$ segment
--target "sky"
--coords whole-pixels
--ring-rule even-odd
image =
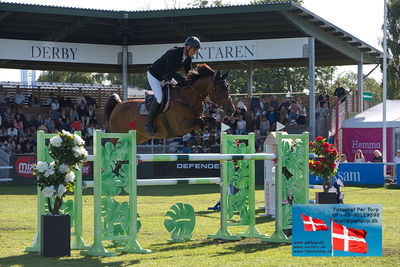
[[[345,31],[374,47],[382,51],[379,41],[384,36],[381,28],[383,24],[383,14],[384,0],[304,0],[303,7],[314,13]],[[75,7],[115,10],[135,10],[177,8],[184,8],[195,0],[134,0],[136,1],[118,0],[109,1],[102,0],[15,0],[1,1],[2,2],[27,3],[36,4]],[[20,81],[20,70],[0,69],[0,81]],[[251,0],[223,0],[222,3],[241,4],[248,4]],[[348,67],[340,67],[338,74],[348,71],[357,72],[357,66],[352,66]],[[379,68],[369,76],[379,81],[383,78]],[[375,65],[364,65],[364,74],[367,74]]]

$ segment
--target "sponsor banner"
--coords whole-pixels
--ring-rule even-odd
[[[174,178],[195,178],[220,177],[220,165],[219,161],[189,162],[185,161],[179,162],[145,162],[138,165],[137,176],[138,174],[138,179],[151,179]],[[36,179],[33,175],[33,165],[36,164],[36,155],[15,155],[10,157],[10,162],[14,167],[11,173],[11,177],[13,178],[13,182],[23,184],[34,184]],[[93,180],[93,162],[89,161],[84,164],[82,171],[82,176],[83,180]],[[263,183],[263,171],[264,165],[263,161],[256,161],[255,167],[256,183],[261,184]]]
[[[197,54],[193,56],[193,62],[217,62],[226,61],[249,60],[264,60],[290,58],[301,58],[306,57],[304,52],[306,47],[308,44],[308,38],[304,37],[299,38],[264,39],[260,40],[227,41],[213,42],[202,42],[202,48]],[[163,53],[174,46],[181,46],[182,44],[178,43],[176,44],[144,45],[134,46],[129,46],[129,51],[132,52],[133,58],[133,64],[151,64]]]
[[[10,159],[10,163],[13,168],[11,172],[11,177],[13,178],[13,182],[21,184],[31,184],[35,183],[36,179],[37,178],[33,175],[34,171],[34,164],[36,164],[36,156],[34,155],[15,155]]]
[[[292,210],[292,234],[292,256],[339,256],[382,256],[382,205],[378,204],[363,204],[359,205],[337,204],[320,204],[316,205],[293,205]]]
[[[101,64],[111,64],[115,65],[118,64],[118,53],[122,51],[122,46],[74,43],[56,42],[47,42],[27,40],[4,39],[0,39],[0,59],[32,61],[62,62],[67,63],[78,63]]]
[[[182,162],[178,161],[176,162],[146,162],[147,167],[152,169],[153,173],[152,177],[142,177],[143,173],[138,171],[138,178],[153,178],[157,179],[168,178],[188,178],[211,177],[220,177],[220,163],[217,161],[191,162],[183,161]]]
[[[11,177],[13,179],[13,183],[22,184],[35,184],[37,178],[33,174],[34,165],[35,165],[37,161],[36,159],[36,155],[29,155],[23,154],[25,155],[16,155],[10,156],[10,164],[13,168],[10,173]],[[83,180],[93,180],[93,162],[86,162],[83,167],[82,176]]]
[[[41,61],[71,63],[100,64],[109,64],[114,65],[118,64],[118,55],[122,50],[121,45],[103,45],[76,43],[54,42],[48,42],[28,40],[0,39],[0,59],[28,61]],[[306,57],[304,52],[308,43],[308,37],[302,37],[298,38],[288,38],[274,39],[230,41],[214,42],[202,42],[202,48],[193,58],[193,62],[213,62],[247,60],[262,60],[292,58],[301,58]],[[136,65],[151,64],[161,55],[174,46],[182,46],[182,43],[173,43],[169,44],[137,45],[128,46],[128,51],[132,57],[132,65]]]
[[[347,159],[352,162],[354,159],[355,151],[358,149],[362,150],[366,161],[371,161],[375,150],[379,150],[382,154],[383,150],[382,139],[382,128],[342,128],[343,134],[343,153],[346,154]],[[390,162],[392,157],[392,128],[387,128],[387,161]]]
[[[361,184],[380,185],[384,184],[384,163],[340,163],[338,167],[338,171],[334,178],[340,178],[344,184]],[[310,174],[309,184],[322,184],[323,178]]]

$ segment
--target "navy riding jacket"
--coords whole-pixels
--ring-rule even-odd
[[[149,68],[149,72],[156,78],[160,81],[163,80],[171,80],[173,77],[177,82],[182,82],[186,79],[183,76],[177,73],[183,66],[186,74],[191,68],[192,61],[191,57],[186,57],[182,63],[183,55],[183,51],[184,47],[175,47],[170,49],[163,55],[152,64]]]

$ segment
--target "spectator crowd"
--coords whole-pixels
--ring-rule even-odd
[[[69,131],[78,130],[82,131],[82,136],[89,146],[91,143],[94,130],[99,127],[95,111],[97,104],[94,98],[79,96],[74,104],[70,98],[64,99],[64,96],[55,96],[52,94],[42,103],[33,90],[29,98],[21,93],[20,89],[17,89],[16,94],[12,97],[5,88],[1,88],[0,99],[0,148],[10,154],[36,153],[36,134],[37,130],[42,130],[48,133],[55,133],[58,131],[65,130]],[[23,113],[23,107],[26,103],[28,107],[48,107],[49,112],[46,114],[41,114],[35,115],[27,113]]]

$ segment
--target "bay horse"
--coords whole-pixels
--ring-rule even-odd
[[[180,137],[193,130],[197,131],[203,128],[205,124],[204,120],[201,116],[203,109],[203,102],[207,97],[216,104],[222,107],[225,114],[232,115],[234,108],[231,97],[229,95],[229,87],[226,81],[227,73],[221,75],[219,70],[216,74],[213,69],[206,64],[198,64],[195,71],[190,71],[187,77],[190,85],[182,87],[174,86],[171,90],[170,103],[168,109],[162,114],[158,113],[155,120],[156,126],[156,132],[154,136],[149,135],[145,130],[145,125],[147,122],[147,115],[140,115],[139,110],[142,100],[130,100],[122,102],[117,94],[111,95],[108,99],[105,109],[106,130],[110,132],[119,133],[128,132],[131,128],[128,123],[136,120],[137,143],[140,144],[152,139],[156,139]],[[164,120],[160,117],[164,115]]]

